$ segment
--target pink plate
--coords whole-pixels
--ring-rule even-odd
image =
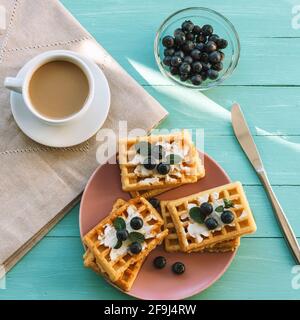
[[[207,288],[220,278],[229,266],[234,257],[236,252],[222,253],[194,253],[190,254],[178,253],[168,253],[164,251],[163,246],[160,246],[151,253],[144,264],[131,290],[128,294],[141,299],[157,300],[170,299],[183,299],[199,293]],[[118,165],[106,164],[96,170],[90,179],[87,185],[82,198],[79,219],[81,236],[85,234],[100,221],[110,212],[112,205],[117,198],[129,199],[129,195],[121,190],[120,173]],[[206,171],[206,176],[197,183],[185,185],[165,193],[157,197],[160,199],[174,199],[185,196],[224,184],[229,183],[230,179],[220,166],[211,158],[205,154],[204,158]],[[154,258],[159,255],[166,256],[167,262],[167,266],[161,270],[155,269],[152,264]],[[180,261],[184,263],[186,267],[185,273],[179,276],[172,273],[171,266],[175,261]]]

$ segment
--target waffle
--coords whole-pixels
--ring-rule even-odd
[[[145,198],[137,198],[130,200],[120,208],[113,212],[84,236],[83,240],[86,245],[94,254],[96,258],[97,264],[108,276],[112,282],[116,282],[131,265],[144,258],[158,245],[162,242],[168,231],[166,230],[162,231],[163,221],[159,214],[157,212]],[[140,215],[143,217],[144,225],[151,226],[151,234],[155,237],[151,238],[145,239],[144,243],[145,247],[141,252],[135,255],[132,255],[127,251],[114,259],[110,258],[110,254],[113,249],[103,244],[98,240],[98,236],[102,235],[107,225],[112,225],[114,221],[117,217],[122,217],[126,219],[128,216],[127,210],[129,206],[135,206]]]
[[[190,252],[197,250],[201,250],[207,247],[210,247],[218,243],[237,238],[243,235],[255,232],[256,226],[253,216],[244,192],[242,186],[239,182],[235,182],[182,198],[168,202],[168,209],[176,230],[179,244],[181,251]],[[223,226],[221,230],[217,229],[213,231],[208,231],[207,236],[193,237],[188,233],[188,227],[190,222],[190,218],[187,214],[188,208],[188,204],[195,204],[200,205],[203,201],[199,198],[207,196],[209,194],[209,202],[218,201],[221,203],[223,198],[234,202],[234,207],[229,209],[234,213],[235,218],[232,224]],[[175,239],[170,238],[167,242],[169,247],[171,242],[170,241]],[[174,234],[174,230],[169,233]]]
[[[121,171],[121,177],[122,187],[124,191],[133,191],[159,189],[174,187],[187,183],[193,183],[197,181],[197,176],[198,172],[197,163],[199,156],[197,152],[195,152],[195,148],[187,131],[183,131],[179,133],[168,135],[156,135],[119,140],[119,163]],[[161,143],[170,144],[174,142],[181,150],[185,149],[186,153],[180,166],[173,166],[173,168],[178,170],[172,174],[160,175],[156,172],[154,175],[151,171],[145,173],[139,172],[142,168],[138,160],[138,164],[134,160],[137,154],[134,145],[142,141],[149,142],[152,144]],[[204,176],[204,167],[202,164],[201,168]]]
[[[140,260],[134,263],[128,267],[119,279],[115,282],[113,284],[125,291],[129,291],[131,288],[142,266],[145,259],[140,259]],[[101,266],[98,265],[94,255],[88,248],[84,255],[84,265],[89,268],[93,270],[97,273],[102,275],[109,280],[108,276],[104,271]]]
[[[168,201],[161,201],[160,204],[161,208],[161,212],[164,220],[164,227],[168,230],[168,234],[164,241],[165,250],[168,252],[177,252],[181,251],[181,250],[178,238],[175,227],[168,209]],[[235,239],[227,240],[216,244],[211,246],[206,247],[200,250],[195,249],[193,252],[197,252],[199,251],[216,253],[221,252],[225,252],[234,251],[240,244],[240,237]]]
[[[132,198],[141,197],[148,199],[152,198],[158,195],[178,187],[182,185],[180,185],[176,186],[167,188],[161,188],[149,190],[147,190],[131,191],[130,194]],[[196,157],[197,165],[197,180],[199,180],[205,176],[205,171],[201,160],[199,156]],[[195,147],[195,152],[198,152]]]

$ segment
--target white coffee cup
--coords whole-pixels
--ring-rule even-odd
[[[67,124],[75,120],[80,118],[84,114],[85,114],[90,107],[94,99],[95,91],[95,84],[94,77],[91,71],[85,62],[79,56],[71,51],[63,50],[57,51],[50,51],[39,55],[32,60],[34,62],[25,75],[26,76],[11,78],[12,77],[7,77],[4,82],[4,86],[8,89],[16,92],[22,94],[25,104],[26,108],[37,118],[49,124],[54,125],[58,125]],[[45,64],[53,61],[67,61],[72,63],[79,67],[83,71],[87,78],[89,86],[89,91],[88,96],[83,106],[78,112],[67,117],[56,119],[51,118],[39,113],[36,108],[32,104],[29,95],[29,87],[30,81],[35,71]]]

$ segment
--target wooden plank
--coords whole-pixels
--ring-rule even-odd
[[[125,299],[129,298],[109,285],[90,270],[84,268],[81,261],[82,247],[79,238],[47,238],[35,247],[7,276],[6,290],[0,290],[0,299],[79,299]],[[236,258],[224,276],[210,288],[203,293],[194,297],[196,299],[300,299],[300,290],[292,289],[291,282],[294,276],[291,272],[293,265],[292,259],[282,239],[248,239],[244,238]]]
[[[262,187],[260,186],[245,186],[245,190],[251,207],[255,217],[258,229],[254,235],[250,235],[249,237],[282,237],[281,231],[279,229],[272,211],[271,206]],[[295,208],[295,204],[291,200],[291,198],[298,198],[300,191],[300,187],[284,186],[275,186],[274,189],[296,233],[299,238],[300,236],[300,221],[298,212]],[[78,237],[78,224],[79,206],[76,206],[47,236],[50,237]]]

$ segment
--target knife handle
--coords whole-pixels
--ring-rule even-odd
[[[290,248],[293,253],[294,257],[298,264],[300,264],[300,248],[296,237],[292,229],[282,208],[273,190],[266,174],[264,170],[261,170],[258,174],[262,183],[263,184],[268,195],[275,213],[277,219],[279,224],[282,229],[285,238]]]

